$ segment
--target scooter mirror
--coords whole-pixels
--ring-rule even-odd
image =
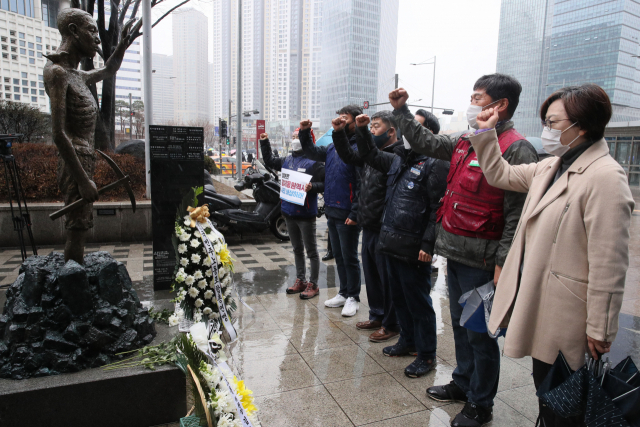
[[[244,183],[236,183],[235,185],[234,183],[234,188],[238,191],[240,192],[244,190],[245,188]]]

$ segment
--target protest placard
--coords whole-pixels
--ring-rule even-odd
[[[285,201],[302,206],[304,205],[305,198],[307,193],[304,190],[305,185],[310,182],[312,176],[307,174],[287,169],[281,169],[281,187],[280,198]]]

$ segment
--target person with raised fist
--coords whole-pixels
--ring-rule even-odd
[[[511,119],[517,107],[522,87],[515,78],[500,73],[480,77],[475,83],[467,112],[467,119],[471,130],[456,140],[447,135],[435,135],[416,120],[406,105],[409,94],[402,88],[393,90],[389,96],[399,128],[413,150],[421,154],[451,162],[448,178],[448,185],[439,210],[435,252],[447,259],[447,278],[457,366],[453,373],[453,379],[449,384],[431,387],[426,391],[429,397],[438,401],[458,401],[467,403],[451,423],[452,427],[477,427],[491,421],[495,396],[497,392],[500,368],[500,352],[497,340],[484,333],[475,332],[459,325],[463,307],[458,302],[462,295],[493,280],[499,289],[500,275],[508,253],[522,212],[526,194],[495,188],[488,183],[469,140],[478,130],[476,118],[481,111],[492,108],[498,112],[499,119],[495,127],[502,157],[511,165],[535,163],[538,159],[535,148],[515,130]]]
[[[285,200],[281,200],[281,210],[286,222],[294,254],[296,270],[296,280],[293,286],[286,289],[286,294],[300,294],[300,299],[310,299],[319,294],[318,281],[320,263],[316,240],[316,220],[318,209],[318,194],[324,191],[325,168],[323,164],[305,157],[300,142],[297,138],[291,142],[291,153],[284,158],[274,157],[267,134],[263,132],[260,136],[260,146],[264,164],[274,170],[287,169],[311,175],[311,181],[305,186],[304,190],[307,194],[303,206],[297,205]],[[306,272],[305,249],[310,262],[311,270],[309,280],[306,279]]]
[[[380,230],[382,225],[381,221],[384,208],[387,188],[387,174],[378,170],[365,162],[351,146],[346,139],[335,139],[335,146],[340,158],[346,163],[361,167],[361,184],[357,222],[363,229],[361,253],[369,310],[369,320],[356,323],[356,328],[363,330],[371,330],[370,342],[385,342],[397,336],[400,331],[400,327],[390,292],[390,282],[387,269],[386,255],[376,251]],[[371,117],[371,133],[377,148],[388,153],[393,153],[396,148],[402,148],[402,142],[398,140],[396,129],[391,111],[379,111]],[[356,117],[356,126],[361,127],[359,120],[366,116],[361,115]]]
[[[340,284],[339,292],[335,297],[325,301],[325,307],[343,307],[341,316],[348,317],[354,316],[359,309],[361,282],[358,254],[358,244],[360,232],[357,216],[360,184],[358,167],[347,164],[340,159],[335,147],[336,139],[347,140],[349,144],[355,147],[355,117],[362,113],[361,107],[354,105],[348,105],[336,112],[341,116],[332,122],[333,130],[332,136],[334,143],[324,146],[315,146],[310,138],[311,121],[305,120],[300,122],[299,136],[306,158],[325,163],[325,181],[324,202],[332,250],[335,257]]]

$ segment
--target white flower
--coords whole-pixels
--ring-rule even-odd
[[[180,267],[178,271],[181,273],[185,274],[185,272],[184,268]]]
[[[228,271],[224,266],[219,268],[219,276],[221,279],[225,276],[227,275]]]
[[[224,296],[226,297],[230,295],[231,295],[231,288],[227,288],[224,292]]]
[[[196,310],[194,314],[194,321],[196,322],[200,322],[202,319],[202,312],[201,314],[200,310]]]
[[[173,315],[172,315],[168,318],[168,322],[170,327],[175,326],[179,324],[179,319],[175,312]]]
[[[207,267],[210,267],[212,264],[211,259],[208,255],[204,261],[203,260],[203,265]]]
[[[216,252],[216,253],[220,252],[221,248],[222,250],[222,245],[219,241],[214,244],[214,249]]]
[[[216,287],[215,286],[215,280],[211,280],[209,283],[209,286],[212,288]]]
[[[191,262],[195,264],[199,264],[201,260],[201,256],[197,254],[192,254],[191,257]]]
[[[203,315],[210,315],[208,314],[212,313],[212,309],[209,307],[205,307],[203,311]]]
[[[189,262],[187,258],[182,257],[180,260],[180,266],[181,264],[184,268],[185,267],[187,266]]]
[[[191,237],[190,233],[184,232],[179,236],[180,241],[184,242],[188,241]]]
[[[178,273],[176,275],[176,280],[179,284],[180,283],[184,282],[186,278],[186,273],[185,275],[184,271],[178,271]]]
[[[190,242],[191,247],[196,248],[198,248],[200,245],[201,244],[199,240],[195,239],[192,239]]]
[[[178,252],[181,254],[185,253],[187,251],[187,247],[186,244],[180,244],[178,247]]]
[[[209,278],[213,276],[212,275],[211,269],[207,269],[205,273],[205,276]]]
[[[204,303],[202,299],[198,298],[195,302],[195,306],[198,308],[200,308]]]
[[[219,314],[217,312],[213,312],[209,315],[209,319],[213,319],[211,320],[217,319],[219,318]]]
[[[212,299],[214,292],[213,291],[209,289],[204,294],[204,298],[207,299]]]
[[[197,229],[194,233],[194,236],[199,239],[203,236],[201,234]]]
[[[197,286],[201,289],[205,289],[207,285],[207,282],[204,280],[200,280],[199,282],[198,280]]]
[[[191,326],[189,330],[189,335],[190,333],[192,339],[196,345],[202,352],[207,353],[208,349],[208,332],[206,324],[203,322],[197,323]]]
[[[206,234],[206,236],[213,244],[214,242],[214,247],[215,249],[216,236],[212,233],[208,233],[210,234]]]
[[[203,275],[201,271],[199,270],[197,270],[194,274],[194,279],[198,280],[203,278]]]
[[[193,284],[195,281],[194,277],[192,275],[188,275],[185,280],[185,283],[190,286],[193,285]]]
[[[195,299],[198,295],[199,294],[199,290],[197,288],[191,287],[190,289],[189,287],[188,293],[190,297]]]
[[[191,223],[191,219],[189,215],[186,215],[184,218],[184,224],[185,226],[189,226],[190,228]]]
[[[228,286],[232,283],[232,279],[230,275],[227,275],[221,282],[224,287]]]

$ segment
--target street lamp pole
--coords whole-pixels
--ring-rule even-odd
[[[436,56],[432,57],[433,62],[430,60],[420,63],[411,63],[410,65],[418,66],[419,65],[434,65],[433,76],[432,91],[432,95],[431,112],[433,115],[433,111],[435,88],[435,84],[436,64]]]
[[[146,189],[146,198],[151,199],[150,159],[150,139],[149,126],[153,118],[152,77],[152,29],[151,0],[142,0],[143,32],[143,73],[145,118],[144,122],[145,136],[145,155]]]
[[[242,103],[242,9],[242,0],[238,0],[238,27],[237,31],[238,39],[237,62],[237,100],[236,104],[237,110],[237,133],[236,152],[237,178],[238,182],[242,182]]]

